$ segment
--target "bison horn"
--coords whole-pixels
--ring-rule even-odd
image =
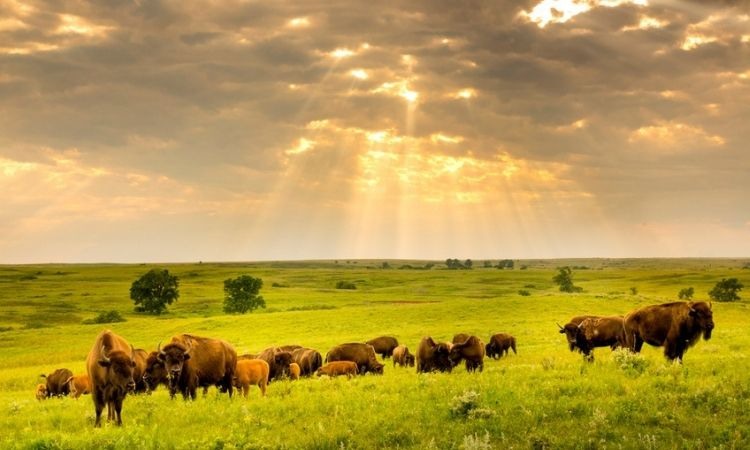
[[[131,361],[135,362],[135,350],[132,344],[130,344],[131,350]]]
[[[190,353],[192,349],[192,346],[190,341],[187,342],[187,347],[184,353],[186,355]]]
[[[712,310],[712,303],[710,300],[709,305],[709,310]]]
[[[102,360],[106,362],[110,362],[110,358],[107,355],[105,345],[102,345],[101,350],[101,354]]]
[[[584,324],[583,320],[577,327],[579,329],[581,329]]]
[[[556,322],[556,325],[561,329],[559,330],[564,330],[564,329],[563,327],[559,325],[560,324]]]
[[[162,355],[166,354],[161,350],[161,342],[159,342],[157,348],[157,352]]]

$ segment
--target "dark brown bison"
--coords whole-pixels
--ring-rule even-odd
[[[383,359],[391,357],[395,348],[399,345],[398,341],[395,337],[389,336],[381,336],[365,342],[373,347],[376,354],[380,354]]]
[[[101,426],[101,412],[106,404],[108,412],[108,420],[116,419],[117,426],[122,425],[121,412],[124,399],[129,391],[135,389],[135,383],[133,379],[133,371],[136,365],[133,347],[123,338],[115,334],[109,330],[105,330],[97,336],[94,344],[87,357],[87,370],[91,385],[92,396],[95,406],[96,416],[95,427]]]
[[[237,361],[237,355],[232,345],[223,340],[207,338],[188,334],[182,334],[173,337],[169,343],[162,348],[160,344],[157,349],[159,361],[163,362],[167,375],[170,394],[173,398],[178,391],[182,394],[184,399],[190,398],[195,399],[197,387],[207,388],[214,385],[220,387],[222,392],[227,392],[231,398],[233,391],[232,379]]]
[[[465,342],[471,335],[464,333],[455,334],[452,340],[452,344],[455,344]]]
[[[141,377],[146,387],[147,391],[154,391],[160,383],[168,387],[168,379],[166,369],[163,362],[159,360],[159,352],[153,351],[147,356],[144,371],[142,377]]]
[[[491,336],[489,343],[486,345],[485,349],[487,357],[498,359],[509,353],[509,349],[513,350],[514,354],[517,354],[516,347],[516,340],[514,336],[506,333],[498,333]]]
[[[74,375],[68,368],[60,368],[62,369],[57,369],[48,375],[42,374],[41,377],[46,379],[46,383],[47,397],[59,396],[58,397],[69,395],[69,391],[68,379]]]
[[[625,345],[625,340],[622,316],[607,316],[607,317],[585,318],[576,328],[576,346],[584,356],[585,361],[594,361],[593,349],[597,347],[609,347],[613,350],[617,348]]]
[[[325,364],[316,371],[316,375],[319,376],[326,375],[330,377],[333,377],[341,375],[345,375],[349,378],[356,376],[359,372],[357,363],[350,361],[336,361]]]
[[[277,348],[282,351],[293,352],[293,351],[304,347],[301,346],[299,345],[286,345],[277,347]]]
[[[89,375],[85,373],[80,375],[71,376],[67,381],[71,397],[78,399],[82,394],[91,394],[91,385]]]
[[[356,343],[346,343],[334,347],[327,353],[325,362],[346,361],[351,361],[356,363],[358,367],[358,373],[363,374],[370,372],[377,374],[383,374],[383,365],[377,361],[374,348],[370,344]]]
[[[238,360],[233,380],[234,386],[241,391],[243,396],[247,397],[250,385],[257,385],[260,389],[263,396],[265,396],[269,375],[269,366],[266,361],[259,359],[244,359]]]
[[[300,347],[292,351],[292,357],[294,361],[299,367],[301,376],[312,376],[318,368],[322,366],[322,355],[317,351],[313,349]]]
[[[702,302],[675,302],[658,305],[646,306],[633,311],[626,315],[624,321],[624,327],[626,346],[633,351],[640,352],[644,342],[656,347],[665,346],[664,355],[671,360],[677,359],[681,361],[685,352],[698,341],[701,335],[706,340],[710,339],[714,325],[711,303]]]
[[[588,315],[583,315],[579,316],[576,316],[570,319],[570,321],[563,326],[557,324],[560,329],[560,333],[566,335],[566,339],[568,343],[571,352],[577,350],[577,341],[578,327],[583,320],[590,318],[597,318],[600,316]]]
[[[437,371],[446,372],[451,372],[453,365],[450,358],[450,353],[452,344],[447,342],[436,343],[430,336],[423,337],[419,345],[416,357],[417,373]]]
[[[146,392],[149,390],[147,384],[143,378],[145,373],[149,353],[142,349],[135,349],[134,351],[136,366],[133,375],[135,383],[135,388],[134,393],[140,393]]]
[[[394,368],[397,364],[403,367],[414,367],[415,363],[415,355],[411,354],[406,346],[400,345],[394,349],[393,354],[393,362]]]
[[[451,348],[449,353],[449,357],[453,366],[457,365],[464,359],[467,371],[474,371],[478,368],[480,372],[483,370],[483,363],[485,355],[485,344],[476,336],[471,336],[461,342],[454,343]]]
[[[292,355],[289,351],[284,351],[277,347],[269,347],[257,355],[257,359],[265,360],[269,366],[269,382],[289,376],[290,372],[289,366],[294,361]]]

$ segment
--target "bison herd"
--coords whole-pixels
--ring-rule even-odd
[[[185,334],[176,335],[162,347],[160,342],[152,352],[134,348],[125,339],[106,329],[98,335],[86,359],[87,373],[74,376],[69,369],[58,369],[44,377],[47,384],[38,384],[36,394],[38,399],[54,396],[92,394],[96,415],[95,427],[101,426],[101,414],[106,404],[109,420],[120,426],[123,401],[128,393],[149,393],[164,384],[173,399],[179,392],[184,399],[195,399],[198,388],[203,388],[204,394],[212,385],[232,397],[235,387],[246,397],[251,386],[257,386],[264,396],[269,382],[281,379],[328,375],[332,377],[383,373],[384,365],[375,357],[392,358],[394,366],[416,367],[417,373],[448,372],[463,362],[467,371],[483,370],[485,357],[498,359],[512,350],[516,354],[516,338],[506,333],[493,334],[486,345],[478,336],[464,334],[456,334],[451,342],[436,342],[430,335],[422,338],[414,355],[393,336],[383,336],[361,343],[344,343],[329,350],[325,358],[315,349],[292,345],[270,347],[257,354],[239,355],[228,341]],[[574,317],[559,330],[566,335],[570,351],[580,351],[586,360],[592,360],[594,347],[623,347],[638,353],[644,342],[654,346],[664,346],[667,359],[681,359],[685,351],[702,336],[709,340],[714,326],[711,305],[704,302],[677,302],[643,307],[622,316],[600,316],[584,315]]]

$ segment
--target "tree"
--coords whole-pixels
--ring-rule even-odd
[[[716,283],[715,287],[709,292],[709,297],[713,300],[723,302],[727,302],[741,300],[737,293],[744,287],[737,278],[728,278]]]
[[[467,269],[472,269],[473,265],[473,263],[471,259],[467,259],[464,263],[464,267]]]
[[[688,287],[690,288],[684,288],[679,291],[678,296],[679,299],[683,299],[688,300],[693,298],[694,292],[694,288],[692,287]]]
[[[160,269],[154,268],[132,283],[130,290],[130,297],[136,306],[135,310],[139,312],[144,312],[158,315],[165,311],[167,306],[171,304],[179,298],[179,282],[177,277],[169,274],[168,269]]]
[[[233,279],[228,279],[224,281],[224,287],[225,297],[223,307],[224,313],[238,313],[243,314],[249,311],[250,312],[260,307],[265,308],[265,300],[257,294],[262,287],[263,283],[262,279],[253,277],[248,275],[243,275]]]
[[[558,274],[553,277],[553,281],[559,286],[559,290],[563,292],[578,292],[582,291],[582,288],[573,285],[573,276],[571,268],[568,266],[563,267],[558,267]]]

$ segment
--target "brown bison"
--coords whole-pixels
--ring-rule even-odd
[[[483,370],[483,363],[485,355],[485,344],[476,336],[470,336],[462,342],[453,344],[449,353],[449,357],[453,366],[457,365],[464,359],[467,371],[474,371],[478,368],[480,372]]]
[[[233,379],[234,386],[241,391],[243,396],[247,397],[250,385],[256,385],[260,388],[262,395],[265,395],[269,377],[269,366],[267,362],[261,359],[245,359],[238,360],[234,374]]]
[[[452,340],[452,344],[455,344],[464,342],[471,337],[471,335],[464,333],[455,334]]]
[[[443,371],[451,372],[453,365],[450,358],[450,353],[452,344],[447,342],[436,343],[430,336],[423,337],[419,345],[416,357],[417,373],[437,371],[445,372]]]
[[[41,374],[41,377],[46,379],[46,385],[47,397],[57,396],[59,397],[68,395],[70,391],[67,380],[74,375],[68,368],[57,369],[48,375]]]
[[[108,420],[116,419],[117,426],[122,425],[121,412],[123,403],[128,391],[135,389],[135,383],[133,379],[133,371],[136,365],[133,347],[123,338],[115,334],[109,330],[105,330],[97,336],[94,344],[87,357],[87,371],[91,385],[92,398],[95,405],[96,416],[95,427],[101,426],[101,413],[106,404],[108,412]]]
[[[609,347],[613,350],[617,348],[625,345],[625,340],[622,316],[608,316],[604,317],[587,318],[580,322],[576,329],[576,346],[584,356],[585,361],[594,361],[593,349],[597,347]]]
[[[696,343],[702,334],[704,340],[710,339],[714,325],[711,303],[703,302],[675,302],[658,305],[646,306],[633,311],[626,315],[624,321],[624,327],[626,346],[633,351],[640,352],[644,342],[656,347],[665,346],[664,354],[668,359],[673,360],[677,359],[681,361],[685,351]]]
[[[316,371],[317,376],[327,375],[328,376],[333,377],[341,375],[345,375],[349,378],[358,374],[358,364],[352,361],[336,361],[325,364]]]
[[[251,354],[247,353],[238,356],[238,360],[249,359],[258,359],[259,354]]]
[[[316,350],[309,348],[300,347],[292,351],[292,356],[293,360],[300,368],[300,376],[312,376],[318,368],[322,366],[322,355]]]
[[[289,367],[290,369],[290,378],[293,380],[298,380],[300,376],[301,372],[300,366],[296,363],[291,363]]]
[[[577,343],[578,325],[586,319],[593,318],[597,318],[600,316],[588,315],[583,315],[579,316],[576,316],[570,319],[570,321],[563,326],[557,324],[560,329],[559,333],[565,334],[571,352],[577,349]]]
[[[35,396],[37,400],[42,400],[47,398],[47,391],[46,384],[38,384],[36,389]]]
[[[269,347],[257,355],[257,359],[261,359],[267,362],[270,370],[269,375],[269,382],[289,376],[290,371],[289,367],[292,362],[294,362],[292,355],[289,351],[282,350],[278,347]]]
[[[325,362],[346,361],[351,361],[356,363],[358,367],[358,373],[363,374],[370,372],[377,374],[383,374],[383,365],[377,361],[374,348],[370,344],[356,343],[346,343],[334,347],[327,353]]]
[[[295,350],[302,348],[304,348],[302,346],[298,345],[286,345],[277,347],[280,351],[286,351],[291,353]]]
[[[142,377],[141,377],[146,387],[147,391],[154,391],[161,383],[168,387],[168,379],[166,369],[163,362],[158,359],[159,352],[153,351],[147,356],[144,371]]]
[[[399,345],[398,341],[395,337],[387,336],[381,336],[365,342],[373,347],[376,354],[380,354],[383,359],[391,357],[395,348]]]
[[[403,367],[414,367],[415,363],[415,355],[411,354],[406,346],[400,345],[394,349],[393,354],[393,362],[394,368],[397,364]]]
[[[75,376],[71,376],[67,381],[69,387],[70,395],[74,398],[79,398],[82,394],[91,394],[91,385],[90,380],[88,374],[80,374]]]
[[[489,343],[485,347],[486,354],[488,358],[498,359],[509,353],[509,349],[513,350],[514,354],[517,354],[516,347],[516,340],[514,336],[506,333],[498,333],[491,336]]]
[[[149,353],[142,349],[135,349],[134,351],[136,366],[133,374],[135,385],[134,393],[140,393],[147,392],[149,389],[146,382],[144,378],[145,371],[147,366],[147,360],[149,356]]]
[[[195,399],[198,386],[205,388],[216,385],[224,392],[228,392],[231,398],[233,391],[232,379],[237,361],[237,355],[232,345],[223,340],[207,338],[188,334],[182,334],[173,337],[169,343],[162,348],[160,344],[157,349],[159,362],[163,362],[167,375],[171,398],[179,391],[185,400],[189,398]]]

